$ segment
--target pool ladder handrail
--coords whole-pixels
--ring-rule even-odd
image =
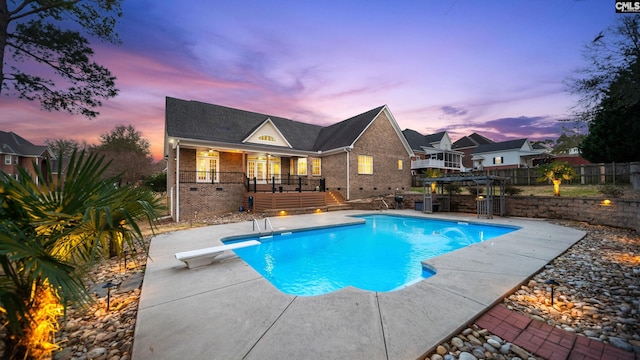
[[[381,201],[385,206],[387,211],[389,210],[389,206],[388,205],[384,199],[381,199]],[[382,211],[382,208],[379,210]]]
[[[270,235],[273,235],[274,231],[271,223],[269,218],[265,218],[264,225],[265,233],[267,229],[267,228],[271,231]]]
[[[271,223],[269,219],[270,218],[265,218],[264,225],[265,234],[267,229],[271,231],[270,235],[273,235],[274,231]],[[257,229],[259,235],[262,235],[262,231],[260,228],[259,223],[257,219],[253,218],[252,222],[253,226],[253,231],[257,231],[255,230]]]

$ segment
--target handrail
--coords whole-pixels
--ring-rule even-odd
[[[271,232],[272,235],[274,232],[272,225],[268,217],[264,219],[265,220],[264,224],[265,232],[267,229],[267,225]]]
[[[259,224],[257,220],[257,219],[254,218],[252,222],[253,224],[253,231],[257,230],[256,229],[257,227],[258,234],[261,234],[261,232]]]
[[[388,205],[384,199],[381,199],[381,201],[385,206],[387,211],[389,210],[389,206]],[[382,210],[381,208],[380,210]]]

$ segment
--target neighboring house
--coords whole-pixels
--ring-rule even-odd
[[[17,179],[19,178],[19,168],[23,168],[28,172],[31,177],[35,178],[36,173],[34,165],[39,168],[43,175],[47,177],[48,162],[54,160],[55,158],[49,147],[45,145],[35,145],[15,133],[11,132],[0,131],[0,170]]]
[[[547,158],[546,151],[539,149],[534,149],[528,139],[520,139],[501,142],[480,145],[472,152],[473,170],[486,170],[512,168],[534,167],[540,159]]]
[[[165,152],[168,163],[167,189],[171,199],[171,215],[176,220],[240,210],[239,206],[251,206],[247,199],[258,201],[259,193],[270,193],[270,209],[279,208],[278,197],[299,196],[299,204],[304,204],[305,193],[331,192],[349,200],[391,194],[400,189],[407,190],[411,186],[410,160],[413,153],[388,107],[382,106],[327,127],[299,122],[284,118],[195,101],[189,101],[166,97]]]
[[[411,129],[407,129],[402,132],[413,151],[414,155],[411,159],[411,170],[417,174],[425,173],[429,169],[435,169],[440,170],[444,173],[453,172],[462,172],[462,160],[463,152],[452,150],[452,142],[447,132],[445,131],[429,135],[423,135]]]
[[[452,149],[463,152],[462,164],[463,164],[464,171],[469,171],[473,169],[473,165],[472,154],[478,146],[488,144],[494,143],[495,142],[479,134],[474,132],[472,134],[459,139],[452,144]]]

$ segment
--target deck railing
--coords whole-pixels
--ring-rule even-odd
[[[246,179],[246,174],[243,172],[213,172],[199,171],[181,170],[179,173],[179,179],[180,183],[194,183],[227,184],[244,184]]]

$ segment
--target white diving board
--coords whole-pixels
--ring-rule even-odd
[[[232,250],[262,244],[256,240],[250,240],[218,246],[189,251],[179,252],[175,254],[176,259],[185,263],[188,268],[193,268],[206,265],[211,264],[216,257],[227,250]]]

